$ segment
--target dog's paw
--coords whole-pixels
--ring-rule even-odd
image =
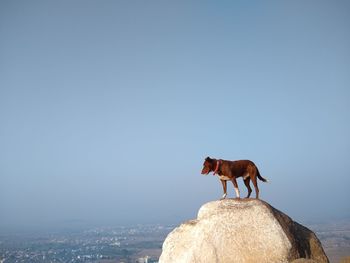
[[[221,198],[220,200],[224,200],[226,198],[227,194],[225,193]]]

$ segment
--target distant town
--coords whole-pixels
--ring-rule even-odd
[[[31,262],[35,263],[62,262],[80,263],[84,262],[103,263],[119,262],[130,263],[154,263],[158,261],[161,251],[162,244],[166,236],[175,226],[147,225],[138,225],[131,227],[105,227],[95,228],[69,233],[55,233],[35,235],[6,235],[0,236],[0,263],[26,263]]]
[[[10,234],[4,235],[0,235],[0,263],[51,263],[55,262],[86,263],[153,263],[158,262],[161,251],[162,244],[168,233],[172,231],[175,226],[153,225],[138,225],[130,227],[100,227],[77,231],[30,235]],[[326,252],[331,262],[339,262],[340,259],[350,255],[350,221],[341,221],[324,224],[305,225],[315,232],[321,241]]]

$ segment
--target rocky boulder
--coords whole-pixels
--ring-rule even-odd
[[[186,222],[173,230],[167,237],[163,244],[163,248],[159,263],[165,263],[247,263],[257,262],[261,263],[286,262],[329,262],[320,242],[312,231],[296,222],[264,201],[253,199],[228,199],[204,204],[199,210],[197,219]]]

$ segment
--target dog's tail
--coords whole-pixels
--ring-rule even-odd
[[[259,171],[258,168],[256,168],[257,172],[257,176],[261,181],[265,182],[269,182],[269,181],[261,176]]]

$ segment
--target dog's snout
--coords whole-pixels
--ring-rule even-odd
[[[203,167],[202,172],[201,170],[201,174],[208,174],[209,173],[209,169],[207,167]]]

